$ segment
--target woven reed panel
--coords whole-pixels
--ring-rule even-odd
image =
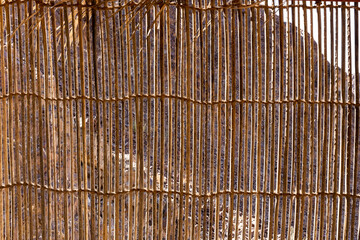
[[[11,1],[0,0],[0,239],[352,239],[359,239],[360,183],[360,135],[359,24],[357,3],[321,3],[285,1],[281,3],[206,0],[136,1]],[[315,35],[324,41],[314,42]],[[305,31],[296,26],[304,25]]]

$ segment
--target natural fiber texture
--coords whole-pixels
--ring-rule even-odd
[[[278,4],[269,1],[257,2],[199,0],[81,1],[0,1],[0,239],[359,239],[360,171],[360,135],[359,24],[357,4],[327,2],[323,3],[285,1]],[[290,22],[304,25],[305,32]],[[316,9],[305,13],[301,19],[302,9]],[[325,41],[314,42],[314,34]],[[330,46],[326,37],[331,36]],[[312,21],[316,14],[318,22]]]

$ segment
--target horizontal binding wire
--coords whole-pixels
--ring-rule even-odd
[[[343,2],[360,2],[360,0],[336,0],[338,1],[334,0],[296,0],[299,1],[305,1],[320,2],[336,2],[334,3]]]
[[[273,193],[261,191],[257,192],[249,191],[223,191],[204,194],[194,193],[183,191],[166,190],[162,191],[154,189],[148,189],[132,188],[128,190],[124,190],[116,192],[105,192],[87,189],[58,189],[31,183],[22,182],[24,183],[17,183],[5,185],[0,186],[0,190],[11,189],[17,187],[30,187],[49,191],[57,193],[63,193],[76,194],[80,192],[89,193],[89,194],[105,196],[113,196],[132,193],[133,192],[140,192],[152,194],[173,194],[183,196],[187,196],[199,198],[209,198],[224,195],[245,195],[250,196],[255,195],[270,196],[274,196],[278,197],[282,196],[295,197],[311,197],[328,196],[343,197],[355,199],[360,199],[360,195],[356,194],[347,193],[329,192],[305,193],[278,192],[273,192]]]
[[[304,1],[309,2],[313,2],[322,3],[320,2],[328,3],[330,2],[339,3],[338,5],[316,5],[308,6],[300,4],[294,4],[290,3],[285,6],[279,5],[264,5],[256,3],[252,4],[234,5],[221,5],[209,7],[201,7],[190,5],[185,3],[167,2],[162,3],[163,4],[169,6],[174,6],[182,8],[185,8],[197,11],[214,11],[245,9],[253,8],[260,9],[286,8],[296,8],[300,7],[305,9],[328,8],[334,8],[332,9],[340,8],[344,8],[351,9],[360,10],[360,7],[353,5],[341,5],[340,3],[349,2],[360,2],[360,0],[343,0],[339,1],[327,0],[296,0],[299,2]],[[64,2],[57,4],[53,2],[49,2],[35,1],[38,5],[46,6],[44,7],[59,8],[67,7],[72,8],[72,7],[85,8],[90,8],[95,10],[106,11],[120,10],[129,7],[136,7],[140,4],[134,3],[125,5],[113,6],[106,6],[86,4],[86,3],[81,4],[69,2],[70,3]],[[27,0],[23,1],[11,1],[10,2],[0,3],[0,7],[15,4],[24,4],[33,0]],[[153,3],[153,6],[161,3]]]
[[[63,98],[58,98],[44,97],[34,93],[10,93],[12,94],[7,94],[0,97],[0,101],[9,100],[9,98],[16,96],[28,96],[33,97],[37,99],[41,99],[45,101],[57,101],[61,102],[64,101],[68,101],[87,100],[97,102],[115,102],[129,100],[139,98],[144,98],[155,99],[166,98],[174,100],[178,100],[195,104],[206,105],[210,105],[229,104],[236,103],[243,104],[241,103],[256,104],[284,104],[299,103],[315,105],[324,104],[329,105],[352,106],[356,107],[360,107],[360,103],[347,102],[333,101],[317,101],[301,99],[295,99],[268,101],[260,100],[240,99],[230,100],[208,101],[203,101],[185,97],[165,94],[159,94],[153,95],[141,94],[131,95],[119,98],[113,98],[103,99],[85,96],[74,96]]]

